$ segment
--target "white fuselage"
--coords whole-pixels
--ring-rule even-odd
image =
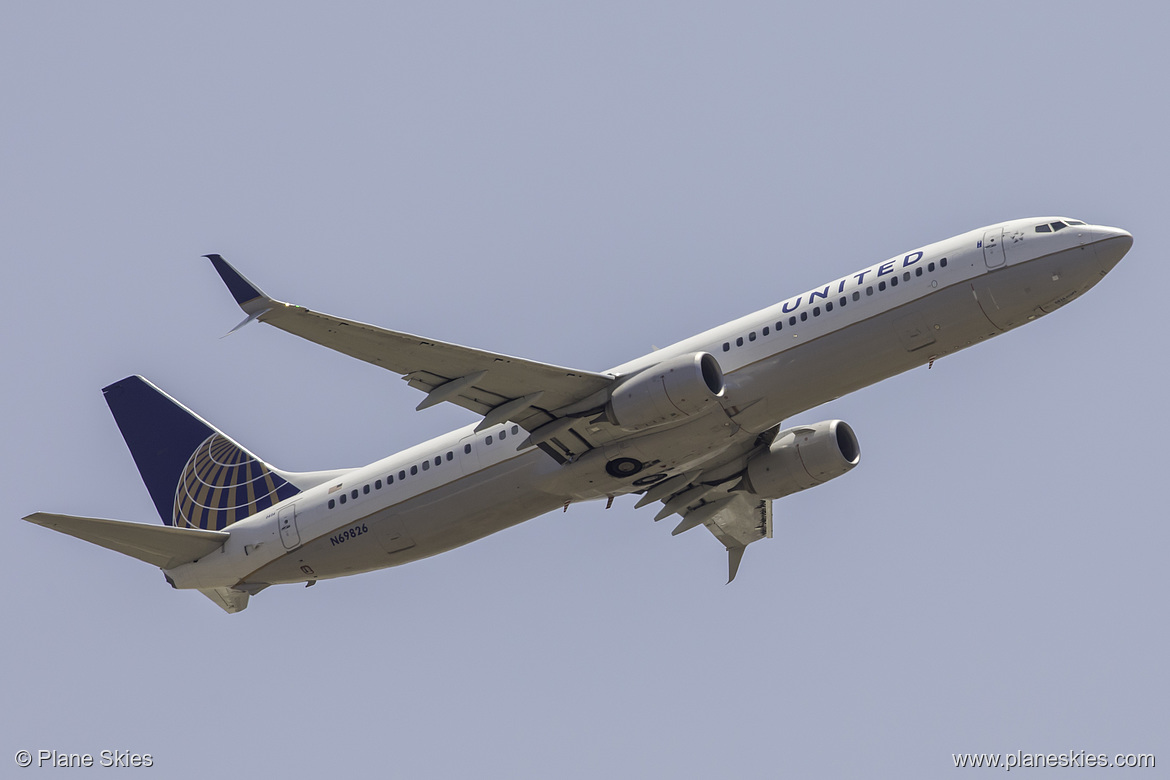
[[[614,457],[631,457],[649,465],[645,474],[676,474],[708,464],[732,463],[755,445],[758,434],[805,410],[971,345],[1048,313],[1088,290],[1115,265],[1133,241],[1126,232],[1076,223],[1055,232],[1038,233],[1035,227],[1058,218],[1016,220],[979,229],[908,252],[614,368],[605,373],[624,377],[679,354],[710,352],[725,372],[726,390],[720,406],[697,417],[621,437],[563,465],[536,447],[520,447],[528,433],[509,422],[474,433],[474,425],[448,433],[305,491],[263,513],[230,525],[230,538],[218,552],[166,572],[179,588],[233,587],[312,581],[397,565],[447,551],[572,502],[639,491],[648,481],[614,479],[603,468]]]

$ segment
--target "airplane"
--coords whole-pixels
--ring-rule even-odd
[[[231,614],[245,609],[251,596],[274,584],[306,583],[401,565],[450,550],[572,503],[638,494],[636,508],[660,503],[655,521],[679,515],[673,536],[704,525],[728,552],[728,582],[734,581],[747,545],[772,536],[772,501],[824,483],[858,466],[861,448],[852,427],[840,419],[783,427],[783,421],[860,388],[933,361],[1047,315],[1093,288],[1132,247],[1128,231],[1059,216],[1005,221],[920,247],[602,372],[572,369],[479,350],[340,318],[272,298],[216,253],[207,256],[246,317],[232,332],[256,320],[399,374],[410,386],[426,393],[417,410],[451,402],[480,416],[476,422],[360,468],[301,473],[282,471],[258,457],[142,377],[130,376],[102,390],[164,525],[38,512],[23,519],[157,565],[173,588],[198,590]]]

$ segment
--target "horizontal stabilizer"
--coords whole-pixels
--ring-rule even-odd
[[[229,536],[228,532],[142,524],[124,521],[37,512],[22,519],[130,556],[163,569],[169,569],[198,559],[222,546]]]

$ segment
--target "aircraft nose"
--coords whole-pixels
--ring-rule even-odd
[[[1092,230],[1094,247],[1097,257],[1105,272],[1112,270],[1131,248],[1133,243],[1133,236],[1127,231],[1119,228],[1093,225]]]

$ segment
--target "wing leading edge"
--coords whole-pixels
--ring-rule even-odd
[[[558,419],[557,410],[568,407],[609,388],[615,379],[606,375],[557,366],[453,344],[332,316],[270,298],[217,254],[207,255],[240,307],[249,315],[233,331],[255,319],[337,351],[399,374],[412,386],[429,394],[418,406],[419,410],[442,402],[450,402],[485,416],[482,428],[508,419],[532,431]]]

